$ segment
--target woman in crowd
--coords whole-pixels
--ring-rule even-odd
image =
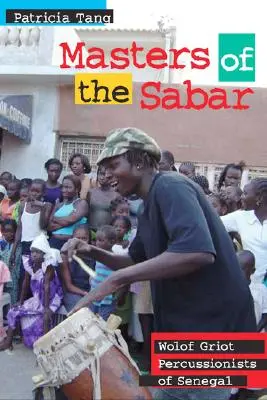
[[[90,198],[90,206],[89,223],[91,228],[95,231],[100,227],[104,225],[109,225],[111,221],[111,203],[118,195],[111,186],[106,175],[105,167],[99,167],[97,173],[97,187],[91,189],[89,194]]]
[[[255,266],[256,270],[252,277],[252,282],[262,282],[267,270],[267,241],[264,232],[267,221],[267,179],[263,179],[255,179],[245,186],[242,198],[243,210],[238,210],[222,217],[221,218],[225,227],[228,232],[237,232],[241,238],[243,249],[251,251],[254,254],[256,262]]]
[[[177,170],[174,164],[175,164],[174,156],[173,155],[170,151],[166,150],[162,150],[161,153],[161,158],[159,164],[159,171],[169,172],[172,171],[177,171]]]
[[[191,162],[182,162],[179,168],[179,173],[188,177],[189,178],[193,178],[195,175],[195,165]]]
[[[94,186],[93,181],[88,175],[91,171],[91,167],[88,158],[84,155],[80,153],[75,153],[70,157],[69,162],[69,166],[74,175],[79,178],[81,183],[81,187],[79,195],[80,199],[85,200],[87,200],[88,193],[90,189]]]
[[[47,172],[48,176],[46,183],[44,199],[44,201],[48,202],[54,205],[57,202],[62,202],[62,190],[61,185],[58,180],[62,172],[63,166],[63,164],[57,159],[49,159],[45,164],[44,166]]]
[[[63,262],[61,268],[61,274],[64,291],[64,297],[63,302],[66,309],[69,312],[80,299],[89,292],[90,288],[89,277],[87,273],[83,270],[75,260],[71,260],[70,264],[66,255],[62,254],[62,258]],[[86,243],[90,243],[90,236],[89,229],[88,225],[84,224],[85,225],[78,225],[75,229],[73,233],[73,238],[78,238]],[[89,266],[94,269],[95,265],[95,261],[90,258],[83,258],[84,262]]]
[[[222,187],[235,186],[239,186],[241,182],[242,175],[245,164],[242,162],[238,163],[240,164],[227,164],[221,173],[219,179],[218,186],[218,190],[220,191]]]
[[[51,234],[50,241],[51,247],[60,250],[64,243],[71,238],[75,229],[78,225],[87,223],[88,205],[86,201],[79,198],[79,194],[81,190],[81,181],[76,175],[69,175],[64,177],[62,187],[63,202],[56,204],[50,218],[48,229]]]

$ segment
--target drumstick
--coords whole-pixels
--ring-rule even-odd
[[[75,255],[73,255],[73,259],[77,262],[84,271],[93,278],[97,277],[96,276],[96,274],[94,270],[90,268],[86,263],[85,265],[85,262],[77,256]]]

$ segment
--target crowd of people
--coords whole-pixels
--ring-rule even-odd
[[[208,178],[197,174],[193,162],[184,162],[176,169],[173,153],[161,149],[159,155],[150,142],[145,156],[127,150],[104,158],[99,163],[96,179],[90,178],[91,167],[86,155],[74,153],[69,160],[70,173],[59,180],[63,170],[63,164],[57,159],[50,159],[44,165],[48,180],[26,178],[18,179],[10,172],[3,172],[0,177],[0,219],[1,225],[0,260],[9,268],[10,280],[4,284],[4,291],[11,294],[11,308],[7,315],[8,326],[7,335],[0,344],[0,349],[12,348],[13,335],[22,335],[25,346],[32,347],[35,340],[53,327],[53,316],[63,304],[68,313],[88,295],[116,275],[121,264],[119,260],[125,260],[125,266],[132,265],[126,260],[129,255],[136,265],[153,257],[159,258],[168,237],[179,236],[170,249],[165,264],[171,269],[166,272],[166,288],[155,271],[156,286],[151,290],[150,282],[153,266],[148,265],[136,280],[128,278],[111,293],[104,289],[99,297],[90,303],[90,309],[106,320],[112,312],[122,317],[121,331],[130,347],[143,353],[142,366],[147,372],[150,367],[150,334],[153,330],[160,331],[194,331],[185,313],[188,306],[181,297],[192,290],[192,303],[205,289],[196,270],[185,276],[174,308],[173,298],[162,297],[159,305],[156,293],[166,290],[173,291],[171,255],[181,253],[185,264],[187,253],[216,255],[216,259],[221,261],[228,257],[235,264],[231,251],[237,254],[240,270],[247,279],[253,297],[258,332],[262,331],[267,326],[267,239],[267,178],[253,179],[241,190],[240,185],[244,164],[227,164],[221,174],[217,187],[210,191]],[[86,264],[96,271],[96,276],[92,279],[64,250],[69,240],[74,238],[82,249],[82,243],[91,245],[92,250],[80,253]],[[128,178],[126,171],[127,165],[108,165],[104,162],[126,153],[128,164],[135,167],[137,172]],[[199,328],[203,331],[223,331],[222,322],[214,319],[199,322]],[[194,317],[197,321],[210,312],[207,302],[199,298]],[[176,228],[175,220],[186,226],[197,221],[188,238],[185,230]],[[127,190],[120,189],[120,183],[114,181],[111,171],[121,169],[117,174]],[[147,183],[153,174],[146,171],[153,171],[157,184],[153,184],[153,193]],[[220,232],[210,239],[204,240],[207,229]],[[186,216],[186,203],[194,205],[194,213]],[[225,278],[218,267],[217,281],[221,280],[220,285],[226,284]],[[175,177],[179,177],[181,189],[176,197]],[[201,263],[213,267],[214,257],[210,260],[206,257]],[[218,214],[225,228],[225,237],[218,226]],[[118,263],[116,267],[106,254],[113,254]],[[149,195],[151,215],[145,214]],[[143,249],[136,244],[141,237],[145,244]],[[174,187],[169,200],[162,197]],[[168,188],[164,186],[163,176],[169,177]],[[195,243],[195,249],[189,249],[187,241]],[[200,205],[196,206],[193,196],[197,196]],[[238,294],[239,281],[230,287],[235,287]],[[240,286],[240,303],[244,291]],[[215,301],[210,290],[210,302]],[[153,250],[158,247],[162,249],[158,253]],[[240,280],[240,276],[236,273],[235,279]],[[152,204],[152,193],[156,200]],[[147,229],[153,225],[153,232]],[[16,326],[20,321],[20,331]],[[146,233],[140,236],[141,229]],[[181,315],[179,322],[176,313]],[[247,318],[244,313],[243,324]],[[210,275],[210,284],[214,283]],[[240,392],[231,396],[240,396]]]

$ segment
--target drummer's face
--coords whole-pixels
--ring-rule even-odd
[[[141,179],[142,175],[142,171],[139,170],[136,165],[131,165],[128,161],[124,154],[116,157],[109,158],[103,161],[103,165],[106,170],[106,174],[109,178],[110,185],[114,188],[115,191],[119,192],[121,196],[126,197],[132,194],[138,193],[138,189]]]

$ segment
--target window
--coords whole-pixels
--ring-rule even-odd
[[[257,178],[267,178],[267,169],[262,168],[250,168],[249,171],[248,178],[249,180]]]
[[[74,153],[80,153],[85,155],[88,157],[90,164],[92,168],[92,172],[96,172],[97,167],[96,162],[98,157],[103,149],[104,145],[105,138],[92,138],[90,137],[86,138],[76,137],[78,138],[70,137],[62,137],[59,144],[59,157],[64,167],[65,172],[69,171],[68,162],[70,156]]]

